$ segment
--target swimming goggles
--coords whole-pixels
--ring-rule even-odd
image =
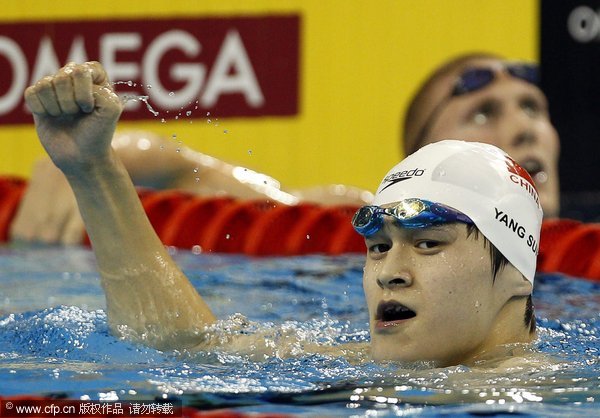
[[[473,222],[469,217],[458,211],[447,206],[425,200],[411,198],[400,201],[393,206],[384,208],[379,206],[365,206],[360,208],[353,217],[352,224],[355,230],[363,236],[368,237],[380,230],[384,222],[383,215],[391,216],[402,226],[408,228],[418,228],[431,226],[435,224],[458,222],[462,222],[468,224],[473,224]]]
[[[415,150],[419,148],[434,121],[450,99],[477,91],[489,85],[495,80],[499,73],[503,71],[511,76],[536,86],[539,84],[539,71],[536,65],[524,63],[502,65],[501,69],[488,67],[475,67],[467,68],[457,79],[449,96],[445,97],[431,112],[429,116],[424,123],[415,141]]]
[[[460,75],[455,84],[451,93],[451,97],[463,95],[482,89],[494,81],[499,72],[497,69],[489,68],[468,68]],[[501,67],[505,72],[513,77],[537,86],[539,83],[539,72],[537,66],[530,64],[519,63],[521,64],[511,64]]]

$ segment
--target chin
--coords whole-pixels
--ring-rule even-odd
[[[397,348],[402,345],[398,343],[392,344],[380,343],[382,344],[372,343],[371,354],[373,360],[379,362],[389,361],[396,362],[411,363],[409,362],[425,361],[422,356],[412,350],[408,350],[404,349],[400,350]]]
[[[389,362],[396,363],[403,368],[414,369],[429,369],[433,368],[444,367],[447,365],[442,361],[425,359],[420,355],[413,353],[400,353],[396,352],[392,353],[386,352],[382,350],[372,350],[372,359],[376,362]]]
[[[426,355],[426,350],[422,347],[414,347],[409,350],[405,349],[401,350],[397,348],[401,345],[397,343],[394,344],[378,343],[372,340],[371,353],[372,359],[377,362],[395,362],[411,368],[431,368],[452,366],[458,363],[447,358],[442,358],[432,355]]]

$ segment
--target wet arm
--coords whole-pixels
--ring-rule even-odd
[[[196,345],[201,339],[202,327],[215,321],[213,314],[186,277],[171,258],[151,226],[124,167],[112,153],[110,158],[95,165],[81,175],[67,176],[75,195],[96,255],[103,286],[106,294],[108,314],[111,328],[121,334],[133,331],[133,337],[142,338],[149,344],[161,348],[181,348]]]
[[[53,76],[46,77],[25,91],[26,103],[33,112],[39,138],[54,163],[65,175],[74,193],[95,253],[107,301],[107,309],[110,325],[115,332],[143,340],[147,344],[161,349],[184,348],[198,344],[202,338],[202,329],[215,320],[209,308],[168,254],[148,221],[129,176],[110,145],[114,130],[122,108],[121,103],[109,84],[104,71],[98,63],[87,63],[81,66],[70,64]]]

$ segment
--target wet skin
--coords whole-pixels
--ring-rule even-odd
[[[372,356],[374,360],[415,361],[432,361],[441,366],[465,363],[499,344],[530,340],[523,327],[523,305],[517,296],[525,296],[531,292],[531,286],[513,266],[507,266],[493,281],[489,251],[483,244],[482,238],[467,237],[466,225],[458,223],[426,228],[404,229],[387,219],[380,231],[366,240],[368,250],[364,273],[363,285],[369,312]]]

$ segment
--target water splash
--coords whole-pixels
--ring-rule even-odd
[[[122,94],[119,94],[123,106],[130,102],[143,102],[145,105],[148,111],[152,113],[155,117],[159,115],[159,112],[155,110],[152,106],[149,101],[149,95]],[[127,81],[120,81],[112,82],[113,86],[121,85],[125,85],[129,87],[136,87],[139,85],[131,80]],[[152,88],[151,84],[142,87],[148,90]]]
[[[159,114],[159,112],[153,109],[153,108],[149,102],[148,100],[148,96],[143,96],[145,97],[140,97],[140,100],[144,102],[146,106],[146,107],[154,116],[158,116]]]
[[[235,255],[203,254],[200,244],[173,254],[220,319],[225,318],[214,331],[217,338],[245,334],[260,336],[270,349],[269,356],[254,361],[252,354],[232,353],[229,347],[195,353],[164,353],[116,338],[109,332],[106,315],[102,310],[63,306],[51,307],[30,305],[26,312],[0,315],[0,365],[2,394],[59,392],[73,398],[97,399],[100,393],[116,392],[120,399],[132,391],[147,399],[165,395],[177,396],[199,408],[242,408],[260,411],[283,410],[305,416],[417,416],[421,417],[490,415],[557,416],[598,416],[600,393],[598,370],[600,306],[599,283],[554,275],[536,277],[536,305],[540,335],[534,344],[540,352],[557,360],[547,366],[531,363],[531,367],[494,371],[461,366],[437,369],[418,367],[406,368],[394,363],[377,364],[368,360],[368,353],[361,350],[343,357],[306,351],[303,346],[332,347],[344,343],[368,343],[368,320],[361,283],[363,256],[313,256],[258,259]],[[72,303],[73,297],[90,297],[90,286],[98,286],[92,253],[81,250],[52,249],[4,252],[0,260],[0,287],[4,293],[30,282],[32,291],[28,298],[37,297],[44,302],[48,293]],[[77,272],[82,286],[71,288]],[[277,356],[286,349],[292,357]],[[99,287],[91,296],[101,297]],[[77,262],[65,263],[76,255]],[[321,315],[325,306],[329,315]],[[31,263],[33,253],[37,262]]]

